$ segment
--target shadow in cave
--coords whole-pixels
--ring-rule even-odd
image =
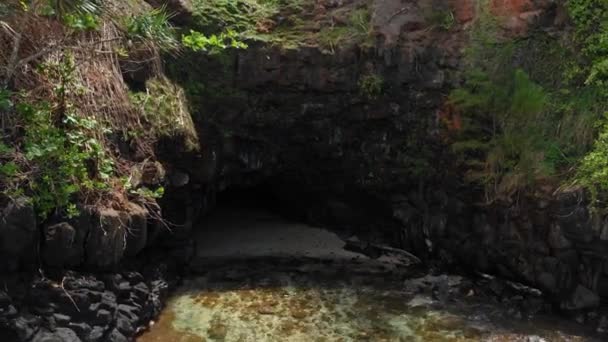
[[[250,187],[233,187],[225,190],[217,195],[216,208],[199,222],[195,237],[197,246],[196,262],[203,263],[226,261],[249,261],[253,259],[285,259],[289,260],[308,259],[331,261],[341,261],[363,259],[365,255],[345,250],[345,241],[337,234],[329,230],[305,223],[293,202],[281,199],[270,185],[263,184]]]

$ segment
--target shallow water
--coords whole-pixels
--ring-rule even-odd
[[[353,276],[347,275],[327,277],[293,272],[281,272],[240,274],[224,271],[188,280],[178,290],[156,323],[137,342],[163,342],[240,341],[244,342],[285,341],[303,342],[314,341],[540,341],[594,341],[572,330],[564,331],[570,323],[538,318],[526,321],[510,318],[505,307],[473,295],[455,295],[446,302],[439,303],[429,295],[408,292],[402,281],[379,276]]]

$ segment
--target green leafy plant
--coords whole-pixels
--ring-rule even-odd
[[[576,40],[581,48],[582,56],[585,60],[581,63],[577,63],[571,71],[572,75],[582,75],[585,79],[585,83],[589,85],[597,85],[605,88],[608,83],[608,2],[601,0],[568,0],[566,4],[569,14],[576,27]],[[608,89],[604,92],[608,95]]]
[[[375,74],[368,74],[361,77],[358,83],[359,91],[360,95],[368,99],[369,100],[373,100],[378,98],[382,94],[384,81],[379,75]]]
[[[44,218],[54,210],[74,208],[74,196],[83,190],[104,190],[108,188],[106,183],[113,171],[113,161],[105,156],[105,151],[99,141],[92,137],[92,130],[96,129],[97,123],[91,119],[84,119],[67,114],[61,126],[54,125],[54,115],[51,106],[47,103],[32,104],[28,103],[19,103],[18,112],[26,122],[26,133],[23,145],[23,149],[26,159],[34,165],[33,178],[29,180],[29,185],[33,193],[33,200],[39,215]]]
[[[196,131],[189,111],[187,101],[183,89],[166,78],[162,77],[149,79],[146,83],[146,92],[136,92],[130,94],[132,102],[142,110],[143,118],[151,125],[154,135],[158,137],[167,136],[175,137],[180,136],[184,137],[187,148],[194,149],[198,148],[198,140]]]
[[[171,51],[179,49],[179,43],[176,37],[175,29],[170,22],[171,15],[167,13],[164,8],[150,10],[136,16],[129,17],[126,22],[126,28],[129,38],[135,41],[145,44],[157,47],[165,51]]]
[[[91,0],[48,0],[49,5],[55,12],[58,16],[62,17],[65,15],[73,13],[94,13],[99,10],[99,5],[97,1]]]
[[[91,13],[81,13],[75,12],[64,15],[63,20],[66,26],[78,31],[83,31],[96,30],[100,25],[99,21],[99,17],[95,14]]]
[[[164,195],[165,190],[162,186],[153,190],[146,187],[142,187],[135,190],[130,190],[130,193],[141,197],[148,200],[161,199]]]
[[[367,8],[361,8],[351,12],[348,18],[348,23],[345,25],[338,25],[322,29],[318,34],[318,39],[321,46],[333,52],[340,47],[355,44],[366,46],[371,45],[371,29],[370,25],[371,19],[371,14]]]
[[[578,183],[582,185],[590,191],[592,198],[592,204],[596,206],[600,197],[600,193],[608,193],[608,111],[605,116],[604,122],[598,138],[595,143],[593,150],[584,157],[577,171],[576,179]]]
[[[456,23],[456,20],[454,14],[451,10],[433,10],[428,16],[428,21],[434,26],[442,30],[448,31],[453,28]]]
[[[93,118],[78,112],[71,99],[81,93],[83,89],[74,75],[76,68],[74,56],[67,50],[59,60],[46,62],[38,68],[39,75],[53,84],[52,95],[48,97],[47,101],[29,100],[25,94],[13,96],[15,114],[19,117],[24,133],[20,143],[12,149],[16,149],[3,165],[0,175],[4,189],[11,191],[15,188],[7,185],[17,182],[20,189],[27,188],[27,193],[32,199],[39,216],[44,219],[53,212],[61,213],[69,216],[77,214],[75,202],[80,194],[107,191],[114,172],[114,161],[107,155],[105,145],[96,137],[110,132]],[[27,161],[27,170],[22,170],[12,157],[21,156]],[[1,159],[6,159],[7,148],[2,148]],[[21,172],[27,172],[27,177],[19,177]]]
[[[186,47],[194,51],[204,51],[213,54],[219,53],[228,48],[245,49],[249,46],[238,39],[238,34],[234,31],[230,29],[218,35],[214,34],[207,36],[197,31],[191,30],[189,34],[182,36],[182,44]]]

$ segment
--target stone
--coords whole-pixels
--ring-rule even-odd
[[[100,309],[96,311],[96,317],[94,323],[103,325],[107,325],[111,323],[113,319],[113,314],[109,311],[105,309]]]
[[[54,332],[42,331],[33,338],[32,342],[82,342],[75,332],[67,328],[57,328]]]
[[[170,181],[172,186],[177,188],[182,187],[190,183],[190,177],[187,173],[179,171],[173,171],[169,176]]]
[[[23,197],[19,197],[8,201],[3,207],[0,207],[0,270],[11,271],[16,271],[20,263],[28,263],[29,260],[33,266],[37,252],[38,230],[36,222],[36,215],[30,199]]]
[[[118,211],[111,209],[101,209],[93,215],[94,219],[86,243],[86,263],[91,266],[102,268],[106,268],[117,264],[123,256],[126,245],[126,240],[127,228],[121,220],[121,216]]]
[[[75,332],[78,337],[84,340],[86,340],[90,334],[92,330],[91,326],[89,324],[85,323],[76,323],[73,322],[69,323],[68,328]]]
[[[601,231],[600,234],[600,240],[604,241],[608,241],[608,221],[604,221],[604,222],[602,225]]]
[[[589,289],[579,284],[576,288],[567,302],[562,302],[561,309],[570,310],[577,310],[595,308],[599,306],[600,302],[600,297],[595,293]]]
[[[103,327],[99,326],[94,326],[88,336],[85,340],[88,342],[98,342],[102,340],[107,329]]]
[[[129,342],[129,340],[120,332],[116,329],[113,329],[110,333],[108,337],[108,341],[117,342]]]
[[[148,229],[147,225],[148,211],[144,208],[134,203],[129,203],[127,207],[127,211],[122,215],[127,225],[127,235],[126,248],[124,254],[128,257],[136,255],[144,249],[146,245],[148,236]]]
[[[18,335],[21,341],[26,341],[30,339],[38,332],[41,322],[40,318],[34,316],[27,315],[16,318],[13,324]]]
[[[104,291],[105,287],[103,282],[93,277],[83,276],[79,276],[75,277],[67,277],[64,281],[64,289],[69,290],[86,289],[98,292]]]
[[[599,321],[596,330],[599,333],[608,333],[608,316],[604,315],[599,319]]]
[[[68,261],[72,255],[71,251],[74,246],[76,235],[76,230],[67,222],[66,222],[45,226],[43,230],[42,256],[42,260],[49,266],[62,268]]]
[[[129,317],[126,316],[120,313],[119,313],[116,318],[116,329],[121,333],[126,336],[132,336],[135,332],[135,328],[132,323]]]
[[[550,247],[554,249],[563,249],[572,247],[572,243],[565,237],[559,224],[554,224],[549,231],[549,235],[547,241]]]
[[[558,288],[557,290],[556,284],[557,285],[555,277],[551,274],[546,272],[544,272],[537,276],[537,282],[542,289],[546,291],[548,291],[552,293],[557,293]]]
[[[413,308],[418,307],[425,307],[430,306],[436,303],[433,299],[427,296],[419,295],[417,295],[408,301],[406,305]]]
[[[70,316],[59,313],[56,313],[52,315],[55,319],[57,325],[62,326],[67,326],[71,320],[72,319]]]

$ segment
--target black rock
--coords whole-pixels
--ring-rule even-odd
[[[82,342],[82,340],[77,336],[75,332],[67,328],[57,328],[55,332],[43,331],[39,332],[33,339],[32,342]]]
[[[93,323],[103,325],[107,325],[111,323],[113,319],[113,315],[110,311],[103,309],[99,309],[96,313],[96,317]]]
[[[63,314],[57,313],[53,314],[53,316],[55,319],[57,325],[62,326],[66,326],[70,323],[71,319],[71,317]]]
[[[69,328],[75,332],[81,339],[85,340],[90,334],[92,330],[91,326],[85,323],[75,323],[71,322],[73,323],[69,323],[68,328]]]
[[[131,336],[135,333],[135,329],[134,326],[129,318],[121,314],[117,315],[116,323],[116,327],[120,332],[126,336]]]
[[[40,318],[35,316],[25,315],[15,319],[14,324],[15,330],[16,330],[20,340],[25,341],[29,340],[32,336],[38,332],[41,322]]]
[[[87,342],[98,342],[102,340],[107,329],[107,328],[102,327],[98,326],[94,326],[88,336],[85,340]]]
[[[129,342],[127,338],[121,333],[116,329],[113,329],[109,335],[107,340],[113,342]]]

